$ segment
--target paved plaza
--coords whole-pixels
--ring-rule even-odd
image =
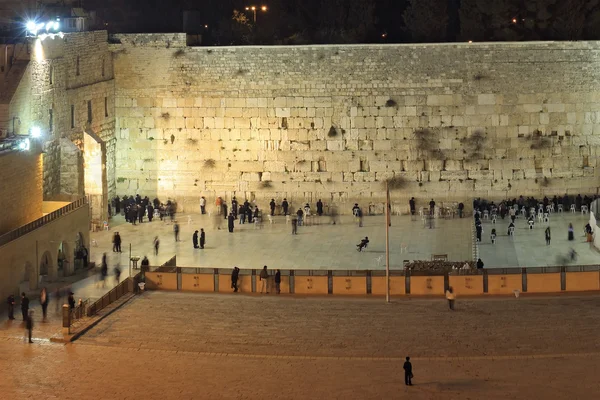
[[[131,243],[134,255],[148,255],[152,265],[161,265],[176,253],[178,266],[189,267],[229,268],[235,265],[241,268],[260,268],[266,264],[272,268],[289,269],[326,269],[348,270],[385,269],[385,228],[383,216],[365,217],[363,227],[359,227],[351,217],[342,217],[341,224],[331,225],[328,217],[323,217],[311,225],[298,227],[298,235],[291,235],[291,225],[281,216],[275,217],[272,225],[267,220],[259,230],[253,224],[235,225],[234,233],[229,233],[226,228],[226,221],[221,219],[222,226],[220,230],[215,228],[215,216],[191,214],[192,223],[188,224],[188,215],[178,215],[181,229],[180,242],[174,242],[173,225],[158,219],[133,226],[119,216],[112,219],[110,231],[95,232],[91,236],[98,245],[91,248],[93,260],[99,263],[103,252],[107,252],[111,265],[117,262],[127,266],[129,243]],[[430,260],[433,254],[448,254],[450,260],[472,260],[472,248],[471,219],[436,220],[434,230],[424,226],[420,218],[413,220],[408,216],[393,216],[390,231],[390,263],[393,268],[401,269],[403,260],[411,259]],[[207,240],[206,249],[194,249],[192,243],[192,233],[201,228],[205,228]],[[112,234],[119,230],[123,240],[121,256],[112,252]],[[361,253],[356,251],[356,246],[365,235],[369,237],[370,242],[367,250]],[[158,258],[153,255],[153,238],[159,235],[160,247]]]
[[[597,371],[600,355],[597,333],[600,329],[600,296],[575,296],[475,299],[459,298],[456,312],[449,311],[443,300],[399,300],[387,305],[381,299],[341,298],[302,298],[286,296],[206,295],[184,293],[146,292],[113,313],[75,343],[66,346],[41,342],[29,346],[18,339],[0,337],[0,368],[3,372],[0,387],[3,399],[43,398],[78,399],[362,399],[483,399],[595,399],[600,391]],[[414,386],[406,387],[403,382],[402,364],[406,355],[411,355],[414,371]]]

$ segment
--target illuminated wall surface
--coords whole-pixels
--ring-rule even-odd
[[[0,235],[32,221],[42,216],[42,155],[29,152],[22,152],[18,151],[0,155],[0,169],[1,173],[0,186],[0,210]]]
[[[250,197],[254,195],[266,205],[271,197],[303,200],[349,201],[382,201],[384,197],[382,181],[392,176],[402,176],[406,187],[394,196],[404,204],[407,197],[465,200],[474,196],[501,198],[508,196],[595,192],[598,185],[597,155],[600,142],[600,69],[593,67],[598,62],[600,42],[409,45],[381,45],[211,48],[185,47],[184,35],[118,35],[122,44],[110,45],[115,54],[117,162],[117,192],[169,196],[195,203],[200,195]]]

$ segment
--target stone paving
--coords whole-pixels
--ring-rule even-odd
[[[129,244],[132,243],[133,255],[148,255],[152,265],[162,264],[176,253],[178,266],[191,267],[229,268],[235,265],[241,268],[261,268],[264,264],[282,269],[336,269],[340,270],[385,269],[385,228],[383,216],[364,217],[364,226],[359,228],[351,217],[342,217],[342,224],[330,225],[328,217],[322,217],[320,223],[298,227],[298,235],[291,235],[291,224],[286,224],[284,216],[275,217],[274,224],[264,223],[262,229],[255,229],[254,225],[236,223],[234,233],[228,233],[224,219],[220,230],[215,228],[215,216],[191,214],[192,223],[188,224],[188,215],[179,215],[181,231],[180,238],[181,242],[175,243],[172,224],[155,220],[134,226],[125,222],[121,216],[112,219],[111,230],[93,233],[91,237],[96,241],[97,247],[91,247],[93,260],[99,262],[104,251],[108,254],[110,263],[120,262],[122,266],[127,266]],[[434,229],[424,228],[420,219],[413,221],[409,216],[393,216],[390,232],[390,263],[393,268],[402,268],[402,261],[408,259],[430,260],[433,254],[448,254],[449,258],[461,260],[472,259],[472,244],[470,219],[438,220]],[[201,228],[206,230],[207,244],[204,250],[195,250],[192,245],[192,233]],[[118,230],[123,238],[122,254],[112,253],[112,234]],[[355,246],[366,235],[370,240],[368,249],[362,253],[358,253]],[[159,255],[155,257],[153,253],[153,238],[159,235],[160,243]]]
[[[63,346],[41,342],[31,345],[9,338],[0,338],[0,369],[4,370],[0,385],[1,399],[45,398],[76,399],[314,399],[318,398],[359,399],[407,398],[416,399],[596,399],[600,389],[597,373],[600,352],[596,334],[600,328],[600,296],[576,296],[479,299],[458,299],[456,312],[448,311],[444,300],[399,300],[389,305],[379,300],[356,298],[304,298],[280,296],[203,295],[183,293],[146,292],[104,320],[74,344]],[[403,385],[402,363],[405,355],[412,356],[415,378],[413,387]]]
[[[517,219],[515,226],[515,236],[511,238],[508,234],[509,219],[498,219],[495,226],[488,220],[483,220],[483,229],[482,242],[479,247],[479,253],[487,268],[498,267],[524,267],[553,266],[560,265],[559,257],[568,255],[570,249],[574,249],[578,254],[578,258],[574,264],[583,265],[600,265],[600,253],[589,246],[584,235],[584,226],[589,220],[589,215],[583,215],[579,213],[555,213],[550,216],[550,223],[541,223],[536,219],[534,229],[530,230],[527,221],[522,218]],[[548,225],[551,229],[551,245],[546,247],[544,231]],[[575,235],[575,241],[568,241],[568,230],[569,222],[573,224]],[[496,228],[498,236],[495,245],[491,243],[490,234],[492,228]]]

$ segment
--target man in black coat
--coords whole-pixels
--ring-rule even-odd
[[[237,288],[239,273],[240,269],[236,266],[233,270],[232,272],[231,279],[231,286],[234,290],[234,292],[237,292],[238,290],[238,286]]]
[[[288,215],[288,212],[289,204],[286,198],[284,198],[282,202],[282,208],[284,215]]]
[[[192,239],[193,243],[193,245],[195,249],[199,247],[198,244],[198,230],[196,230],[193,235]]]
[[[319,199],[316,204],[317,214],[318,216],[322,216],[323,212],[323,202]]]
[[[143,223],[143,219],[145,211],[145,207],[144,207],[140,205],[137,206],[138,212],[138,221],[139,223]]]
[[[154,211],[154,207],[150,204],[147,205],[147,210],[148,218],[149,222],[152,222]]]
[[[9,320],[14,320],[14,312],[15,298],[13,294],[9,295],[7,299],[8,311],[8,316]]]
[[[405,385],[412,385],[412,384],[411,380],[413,376],[412,369],[412,365],[410,361],[410,357],[406,357],[406,360],[403,366],[403,368],[405,372]]]
[[[233,233],[234,226],[234,222],[235,218],[232,213],[230,213],[227,218],[228,218],[228,231],[231,233]]]
[[[232,205],[231,212],[233,215],[234,219],[237,218],[238,206],[238,202],[235,196],[234,196],[232,200]]]
[[[415,215],[416,207],[416,203],[414,197],[412,197],[409,201],[410,210],[410,214],[413,215]]]
[[[270,204],[269,202],[270,208],[270,215],[273,216],[275,215],[275,210],[276,204],[274,199],[271,199]]]
[[[203,229],[201,227],[200,234],[200,249],[204,249],[205,243],[205,233]]]
[[[21,303],[21,308],[23,321],[25,322],[27,321],[29,306],[29,299],[26,295],[25,292],[22,292]]]

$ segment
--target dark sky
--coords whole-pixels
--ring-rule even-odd
[[[234,0],[85,0],[84,7],[96,10],[102,25],[112,32],[166,32],[183,31],[184,11],[192,11],[191,23],[187,26],[188,32],[203,33],[203,44],[276,44],[393,42],[426,42],[502,40],[575,40],[600,38],[600,0],[267,0],[263,2]],[[267,12],[258,11],[255,24],[252,12],[245,11],[245,6],[268,6]],[[240,11],[236,20],[232,19],[235,10]]]

